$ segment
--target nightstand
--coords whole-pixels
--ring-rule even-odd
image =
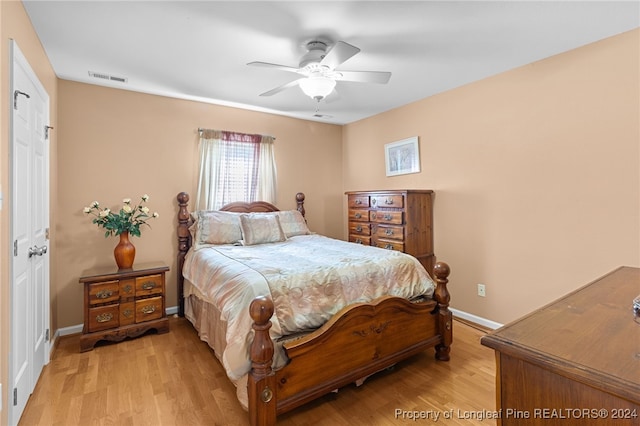
[[[128,337],[136,337],[152,329],[156,329],[157,333],[165,333],[169,331],[169,325],[165,310],[165,274],[170,268],[161,263],[135,264],[132,269],[118,270],[116,266],[85,271],[78,281],[84,285],[84,322],[83,333],[80,339],[80,352],[91,350],[99,340],[120,341]]]

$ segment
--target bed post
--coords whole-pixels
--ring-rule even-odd
[[[305,216],[305,210],[304,206],[305,194],[301,192],[300,192],[296,194],[296,196],[297,210],[301,213],[304,218]]]
[[[447,286],[450,269],[446,263],[442,262],[437,262],[434,267],[434,273],[436,281],[436,288],[434,294],[435,299],[438,303],[438,323],[439,333],[442,337],[442,342],[436,345],[436,359],[443,361],[449,361],[450,346],[452,341],[452,314],[449,308],[450,295]]]
[[[276,386],[275,375],[272,369],[274,346],[269,333],[271,326],[270,319],[274,312],[274,306],[271,300],[263,296],[253,300],[250,306],[250,315],[253,320],[254,339],[250,347],[251,369],[248,378],[247,386],[250,422],[250,426],[263,426],[276,425]]]
[[[177,229],[178,241],[177,270],[177,282],[178,314],[180,317],[184,317],[184,294],[183,296],[184,279],[182,272],[185,256],[191,244],[191,235],[189,231],[189,226],[190,214],[188,210],[189,195],[185,192],[180,192],[177,196],[179,206],[178,217],[178,225]]]

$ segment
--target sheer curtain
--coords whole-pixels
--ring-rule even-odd
[[[274,151],[274,138],[270,136],[252,135],[233,132],[214,130],[202,130],[200,138],[200,166],[196,202],[197,210],[215,210],[230,202],[239,201],[251,202],[260,200],[275,203],[276,197],[276,169]]]

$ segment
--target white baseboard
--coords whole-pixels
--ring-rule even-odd
[[[55,338],[68,335],[81,333],[83,328],[83,324],[78,324],[80,325],[76,325],[67,327],[60,328],[56,331],[55,336]]]
[[[463,311],[452,308],[449,308],[453,315],[460,318],[474,323],[493,330],[497,329],[503,326],[503,324],[492,321]]]

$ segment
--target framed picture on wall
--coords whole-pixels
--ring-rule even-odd
[[[420,172],[419,145],[418,136],[409,138],[386,144],[385,145],[385,153],[386,175],[391,176]]]

